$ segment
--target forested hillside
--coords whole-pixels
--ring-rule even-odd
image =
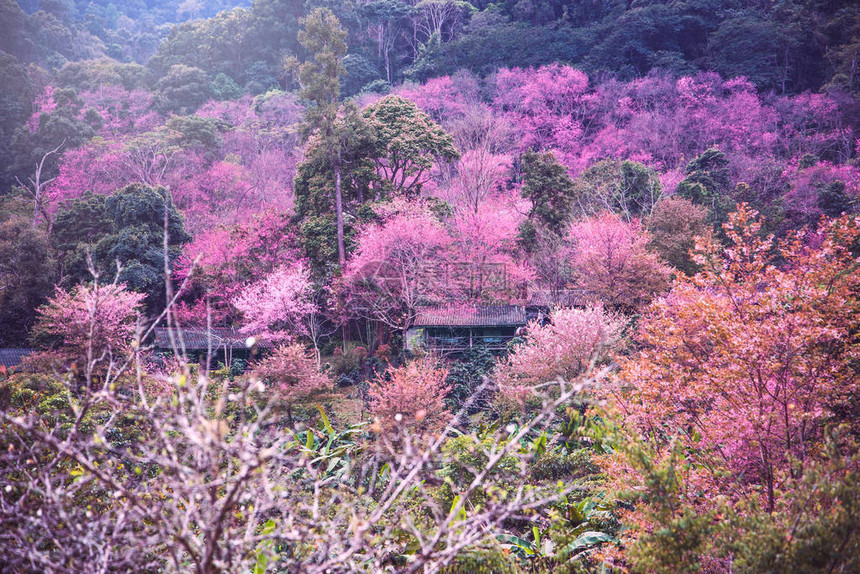
[[[445,0],[157,1],[0,0],[0,486],[0,570],[14,572],[827,572],[860,570],[860,450],[860,303],[860,4],[851,1]]]

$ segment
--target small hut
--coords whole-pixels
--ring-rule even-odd
[[[190,360],[200,362],[209,357],[214,361],[222,361],[225,365],[230,366],[234,358],[249,359],[260,349],[266,349],[270,345],[264,341],[253,341],[232,327],[214,327],[210,329],[202,328],[155,328],[155,351],[160,352],[178,352],[184,354]]]
[[[420,309],[412,326],[408,329],[405,342],[405,349],[412,352],[421,350],[445,354],[462,352],[476,346],[482,346],[491,350],[505,350],[508,344],[527,323],[527,315],[525,307],[517,305],[500,305],[496,306],[455,306]]]
[[[33,353],[35,349],[25,348],[0,348],[0,370],[8,373],[18,369],[24,357]]]

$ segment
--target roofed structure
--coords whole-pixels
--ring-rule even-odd
[[[444,353],[460,353],[473,347],[480,346],[493,350],[501,351],[506,349],[508,344],[517,335],[517,330],[526,325],[528,321],[526,308],[518,305],[500,305],[496,306],[455,306],[421,309],[412,325],[408,330],[404,343],[408,351],[423,350]]]
[[[419,327],[442,326],[449,327],[475,327],[522,326],[527,323],[526,308],[516,305],[500,305],[498,306],[459,306],[421,309],[418,313],[412,326]]]
[[[179,347],[183,347],[187,350],[202,351],[227,347],[231,349],[245,349],[248,337],[231,327],[214,327],[208,330],[204,328],[155,328],[155,347],[161,349],[172,349],[174,344]]]
[[[214,327],[210,329],[195,327],[185,328],[155,328],[155,349],[161,351],[172,351],[176,348],[199,360],[223,360],[224,364],[231,365],[235,354],[237,358],[247,358],[255,354],[260,349],[267,349],[271,347],[270,341],[258,340],[253,341],[253,348],[248,347],[250,339],[233,327]]]
[[[36,351],[34,349],[26,348],[0,348],[0,367],[3,367],[8,370],[17,367],[21,362],[23,358]]]

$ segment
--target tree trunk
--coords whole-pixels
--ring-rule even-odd
[[[337,240],[339,268],[343,271],[345,263],[344,228],[343,220],[342,195],[341,153],[338,149],[336,161],[334,162],[335,182],[335,204],[337,227]]]
[[[391,73],[390,56],[390,52],[388,46],[386,46],[384,52],[384,57],[386,73],[386,79],[389,85],[391,85]]]

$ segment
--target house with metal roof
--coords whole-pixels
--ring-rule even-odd
[[[460,353],[478,345],[492,350],[505,350],[508,344],[527,323],[529,318],[525,307],[516,305],[481,306],[471,305],[459,305],[442,307],[424,308],[419,311],[412,325],[407,331],[405,345],[406,351],[429,351],[447,354]]]
[[[208,356],[221,361],[226,365],[232,364],[233,358],[248,358],[259,349],[269,348],[270,344],[266,341],[257,341],[248,337],[232,327],[213,327],[209,329],[205,328],[191,327],[187,328],[155,328],[155,350],[161,352],[178,352],[192,359],[203,360]]]
[[[26,348],[0,348],[0,367],[8,373],[19,366],[23,358],[36,351],[34,349]]]

